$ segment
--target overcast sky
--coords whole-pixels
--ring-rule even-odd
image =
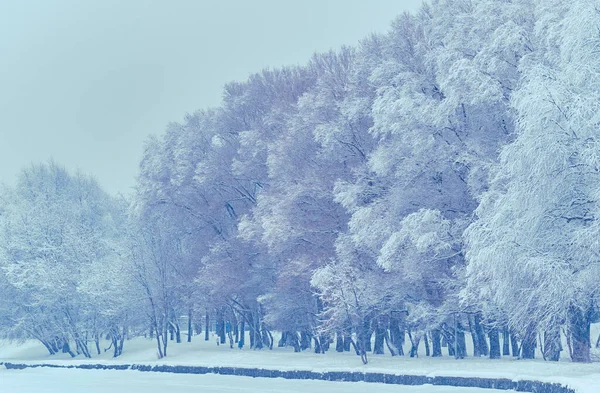
[[[112,193],[129,193],[133,186],[144,141],[149,134],[161,134],[168,122],[181,120],[185,114],[200,108],[220,105],[222,85],[232,80],[243,80],[251,73],[266,67],[306,63],[314,51],[324,51],[346,44],[352,45],[371,32],[386,32],[392,18],[406,10],[416,12],[422,0],[0,0],[0,182],[12,184],[19,170],[30,163],[53,159],[71,169],[93,174],[105,189]]]

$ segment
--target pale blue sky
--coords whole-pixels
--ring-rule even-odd
[[[112,193],[129,193],[133,185],[144,141],[149,134],[161,134],[169,121],[179,121],[189,111],[220,104],[222,86],[228,81],[245,79],[249,74],[265,67],[306,63],[313,52],[355,43],[370,32],[385,32],[394,17],[405,10],[416,11],[422,0],[65,0],[0,0],[0,182],[12,184],[16,174],[23,166],[51,158],[71,169],[78,169],[94,175],[105,189]]]

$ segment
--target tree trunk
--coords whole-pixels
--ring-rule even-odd
[[[128,335],[128,331],[127,327],[124,326],[122,332],[119,344],[119,354],[120,356],[123,352],[123,348],[125,340],[126,339]]]
[[[455,327],[454,338],[455,340],[454,345],[455,359],[463,359],[466,355],[466,345],[465,338],[464,329],[462,325],[459,321],[457,316],[455,316]]]
[[[381,355],[384,354],[384,343],[386,331],[382,326],[381,327],[379,321],[377,325],[375,332],[374,355],[375,354]]]
[[[52,347],[50,344],[45,341],[41,339],[39,339],[40,343],[41,341],[42,343],[48,351],[50,355],[55,355],[56,353],[56,352]]]
[[[489,355],[490,359],[498,359],[501,357],[501,353],[499,336],[499,332],[497,327],[491,327],[489,330],[489,338],[490,344]]]
[[[590,351],[591,344],[590,333],[590,313],[582,310],[573,306],[569,307],[569,328],[573,350],[572,359],[573,362],[591,362]]]
[[[64,339],[63,340],[62,352],[64,353],[68,353],[72,358],[76,357],[76,355],[71,349],[68,340]]]
[[[218,314],[217,327],[217,332],[219,339],[220,344],[225,344],[226,342],[226,336],[225,325],[224,314],[222,310],[219,310]]]
[[[480,342],[479,338],[475,329],[473,318],[471,315],[467,315],[468,324],[473,346],[473,356],[475,357],[479,357],[483,354],[482,353],[480,346]]]
[[[423,335],[425,348],[426,352],[426,356],[430,356],[431,355],[430,350],[429,341],[427,333],[426,333]]]
[[[287,343],[287,338],[288,332],[284,331],[283,331],[281,335],[281,337],[278,343],[278,347],[285,347]]]
[[[113,358],[115,358],[119,356],[118,339],[118,338],[116,335],[112,334],[111,339],[111,344],[113,348]]]
[[[237,344],[239,341],[239,324],[238,317],[237,317],[234,312],[233,316],[233,320],[234,338],[234,342]]]
[[[330,344],[332,341],[330,338],[329,334],[322,334],[324,335],[320,335],[321,350],[322,352],[320,353],[324,354],[329,350],[330,346]]]
[[[112,348],[113,346],[113,357],[115,358],[121,355],[122,353],[123,342],[124,342],[126,332],[126,328],[123,328],[122,334],[118,326],[114,326],[114,327],[110,329],[111,343]]]
[[[449,356],[457,358],[456,357],[455,347],[456,348],[454,341],[455,341],[453,338],[452,342],[449,341],[447,345],[448,353]]]
[[[181,343],[181,332],[180,327],[178,323],[175,323],[174,325],[175,337],[176,343]]]
[[[301,351],[300,342],[299,344],[298,336],[297,332],[291,332],[287,335],[288,341],[288,343],[294,348],[294,352],[298,353],[299,352]]]
[[[273,348],[274,340],[272,335],[270,331],[268,329],[264,328],[264,324],[263,326],[262,333],[263,342],[271,351]]]
[[[365,366],[368,362],[368,360],[367,353],[365,349],[364,340],[362,343],[358,342],[358,345],[350,338],[351,345],[354,347],[356,354],[360,356],[362,361]]]
[[[510,336],[511,352],[513,357],[519,357],[520,355],[520,351],[517,337],[514,331],[510,331]]]
[[[336,352],[344,352],[344,342],[343,335],[341,331],[337,331],[336,334]]]
[[[254,323],[252,327],[252,331],[254,336],[254,349],[262,349],[263,347],[263,343],[262,336],[260,328],[261,322],[260,324],[261,319],[259,314],[258,311],[255,315]]]
[[[78,338],[77,340],[81,349],[82,352],[86,358],[90,358],[92,357],[87,344],[87,341],[81,338]]]
[[[100,334],[96,333],[94,338],[95,344],[97,351],[97,355],[100,355],[101,353],[100,344],[99,335]]]
[[[344,333],[343,342],[343,348],[345,352],[349,352],[351,347],[351,341],[352,343],[351,336],[348,332],[346,332]]]
[[[158,326],[156,326],[156,330],[155,333],[157,344],[158,354],[158,358],[161,359],[164,357],[163,350],[162,352],[161,337],[162,337],[159,331],[158,330]]]
[[[510,356],[510,347],[509,332],[508,327],[504,326],[502,331],[503,341],[502,355],[505,356]]]
[[[188,312],[188,332],[187,341],[188,343],[192,341],[193,329],[192,317],[193,315],[191,308]]]
[[[253,323],[249,323],[248,330],[249,330],[250,346],[251,349],[255,348],[255,342],[254,321],[251,322]],[[252,318],[254,318],[253,315]]]
[[[311,338],[310,334],[304,331],[302,331],[301,334],[300,343],[300,347],[302,351],[311,348]]]
[[[54,339],[49,342],[49,344],[51,347],[54,353],[58,353],[61,349],[62,347],[62,343],[60,343],[60,339],[57,337],[54,338]]]
[[[361,360],[365,366],[368,362],[367,352],[363,349],[361,351]]]
[[[397,356],[398,354],[398,350],[393,344],[390,338],[389,334],[387,330],[385,330],[385,336],[384,334],[385,342],[392,356]]]
[[[245,343],[245,321],[242,317],[240,328],[240,334],[238,344],[238,348],[241,349],[242,349]]]
[[[442,356],[441,343],[441,336],[440,331],[439,329],[435,329],[431,331],[432,349],[432,357],[440,357]]]
[[[210,322],[208,310],[207,310],[205,314],[205,341],[209,341],[209,329],[210,325],[209,324]]]
[[[445,340],[449,356],[455,357],[456,340],[455,335],[456,330],[455,326],[451,328],[445,323],[441,324],[442,343],[442,347]]]
[[[560,353],[562,349],[561,342],[561,338],[560,329],[558,326],[544,332],[543,345],[543,356],[545,360],[552,361],[559,361],[560,357]]]
[[[220,344],[225,344],[227,340],[227,336],[226,325],[224,319],[222,319],[221,322],[221,329],[219,332],[219,338]]]
[[[317,354],[324,353],[324,351],[322,351],[321,342],[320,337],[319,337],[316,335],[313,336],[314,342],[314,352]]]
[[[370,323],[371,325],[369,318],[363,318],[361,326],[359,328],[357,338],[357,343],[360,349],[364,350],[366,352],[372,351],[371,344],[371,337],[372,333]]]
[[[390,318],[390,338],[392,345],[397,349],[399,357],[404,355],[403,347],[405,340],[405,334],[404,330],[400,328],[400,321],[396,318]]]
[[[372,352],[372,344],[371,339],[374,331],[370,329],[366,331],[368,332],[367,333],[364,342],[364,348],[366,352]]]
[[[411,344],[411,348],[409,356],[412,358],[414,357],[418,357],[418,349],[420,342],[420,336],[417,336],[413,338],[412,334],[410,330],[408,330],[408,334]]]
[[[534,326],[529,326],[521,342],[521,359],[535,359],[536,337],[536,332]]]
[[[227,335],[228,341],[229,339],[230,348],[233,348],[234,342],[233,332],[232,325],[231,321],[227,321],[225,325],[225,330]]]
[[[168,333],[167,328],[168,327],[163,325],[162,327],[163,329],[163,335],[162,339],[163,349],[163,356],[167,356],[168,339],[167,335]]]
[[[489,350],[486,338],[485,332],[481,323],[481,314],[477,313],[474,317],[474,325],[477,337],[479,341],[479,348],[481,352],[481,355],[485,356],[489,356]]]

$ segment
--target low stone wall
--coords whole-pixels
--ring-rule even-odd
[[[304,379],[330,381],[359,382],[379,383],[405,385],[422,385],[427,384],[444,386],[471,387],[537,393],[576,393],[573,389],[557,384],[528,380],[513,381],[509,379],[497,378],[461,377],[441,376],[431,377],[415,375],[400,375],[380,373],[358,372],[343,372],[339,371],[319,372],[297,370],[293,371],[287,371],[253,368],[221,367],[179,366],[158,365],[154,366],[138,364],[107,365],[103,364],[58,365],[54,364],[23,364],[6,362],[2,364],[8,369],[20,369],[40,367],[67,368],[109,370],[135,370],[145,372],[161,372],[191,374],[213,374],[254,377],[269,378]]]

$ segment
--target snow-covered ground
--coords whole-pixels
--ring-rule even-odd
[[[154,373],[127,371],[61,369],[35,368],[37,369],[13,370],[0,369],[0,393],[46,393],[64,391],[95,393],[152,393],[156,392],[183,393],[197,392],[208,393],[339,393],[362,393],[374,388],[373,384],[361,382],[332,382],[303,380],[269,379],[232,376]],[[493,390],[485,389],[448,387],[427,385],[419,386],[380,385],[376,386],[377,393],[493,393]]]
[[[571,387],[582,393],[600,393],[600,363],[576,364],[568,361],[568,355],[563,352],[564,362],[546,362],[542,360],[517,360],[507,357],[500,360],[490,360],[486,358],[468,358],[461,360],[456,360],[447,356],[440,358],[430,358],[421,354],[419,358],[395,357],[388,355],[369,355],[369,364],[363,366],[359,357],[352,353],[336,353],[333,349],[325,355],[317,354],[310,351],[295,354],[291,348],[276,348],[272,350],[230,349],[228,345],[217,346],[214,339],[205,342],[201,336],[194,336],[192,343],[169,343],[167,358],[157,359],[154,341],[141,338],[132,339],[125,343],[123,355],[116,359],[112,359],[110,351],[89,359],[79,357],[72,359],[66,354],[50,356],[42,345],[33,340],[19,345],[0,341],[0,362],[4,361],[8,362],[70,364],[92,363],[109,364],[151,364],[242,367],[287,370],[380,372],[388,373],[434,376],[452,376],[506,378],[517,380],[525,379],[560,383]],[[184,381],[194,376],[169,375],[164,378]],[[33,369],[31,373],[42,372],[42,369]],[[63,370],[68,373],[80,370]]]

